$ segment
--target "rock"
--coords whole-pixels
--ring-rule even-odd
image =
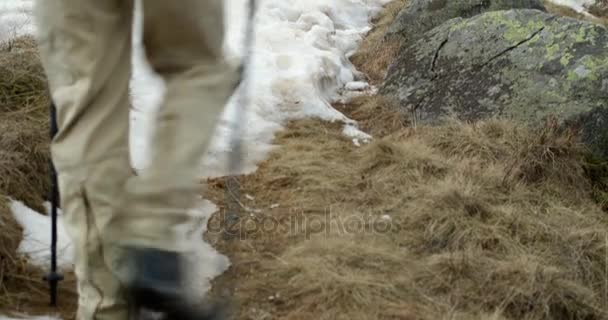
[[[411,0],[409,5],[404,8],[399,14],[387,32],[387,37],[398,35],[404,38],[405,43],[412,41],[421,35],[430,30],[453,18],[468,18],[485,12],[501,10],[518,9],[536,9],[546,11],[542,0]]]
[[[588,22],[554,16],[537,10],[510,10],[489,12],[469,19],[453,19],[428,32],[415,44],[404,49],[391,66],[380,93],[396,99],[401,107],[415,114],[419,122],[433,123],[448,115],[453,115],[462,120],[475,120],[493,117],[502,117],[533,123],[552,115],[561,121],[581,124],[583,138],[595,151],[608,156],[608,148],[603,147],[607,142],[602,140],[608,130],[608,29]]]

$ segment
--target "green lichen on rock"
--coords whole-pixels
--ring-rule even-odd
[[[600,56],[588,55],[583,57],[580,61],[585,68],[590,71],[588,77],[592,80],[596,81],[602,79],[606,79],[605,77],[608,71],[608,55]]]
[[[546,58],[547,60],[551,60],[557,57],[560,51],[560,48],[559,43],[553,43],[547,47],[547,53]]]
[[[381,93],[394,97],[401,102],[403,108],[415,109],[420,122],[435,122],[446,116],[454,115],[464,120],[473,120],[491,117],[505,117],[533,123],[553,115],[564,122],[596,110],[608,110],[608,30],[602,26],[582,21],[559,17],[536,10],[515,10],[487,12],[468,19],[453,19],[423,34],[417,42],[405,43],[403,50],[388,72],[386,80],[381,89]],[[601,143],[597,140],[586,140],[592,144]],[[608,124],[605,128],[608,137]],[[599,130],[597,125],[593,130]]]
[[[424,33],[438,26],[451,19],[458,18],[469,18],[484,13],[502,10],[517,9],[533,9],[546,11],[542,0],[513,1],[514,0],[411,0],[407,6],[401,11],[387,32],[387,36],[399,36],[410,41],[417,39]]]
[[[569,52],[567,52],[563,54],[560,60],[560,62],[565,68],[568,65],[573,57],[573,55]]]
[[[503,24],[506,28],[504,35],[505,40],[509,42],[514,45],[524,40],[534,33],[542,29],[544,25],[544,21],[533,20],[529,21],[521,21],[512,19],[501,12],[492,12],[484,15],[484,19],[491,20],[493,24]]]

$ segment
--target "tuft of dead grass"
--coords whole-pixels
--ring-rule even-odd
[[[385,39],[386,32],[400,11],[407,4],[407,0],[394,0],[385,7],[382,13],[378,16],[374,22],[374,27],[361,43],[357,52],[350,59],[357,67],[361,71],[367,75],[371,84],[378,84],[384,79],[387,70],[398,52],[400,48],[400,39]]]
[[[0,189],[2,193],[24,202],[33,208],[42,209],[41,204],[46,198],[46,192],[50,189],[48,174],[49,162],[48,139],[45,129],[46,125],[45,120],[10,119],[7,117],[0,121],[0,129],[3,133],[0,137]]]
[[[23,257],[17,254],[18,245],[23,237],[21,228],[14,218],[8,206],[10,199],[19,200],[41,212],[45,211],[42,205],[50,188],[49,173],[49,162],[50,158],[48,132],[48,109],[49,99],[47,93],[45,76],[39,59],[34,40],[29,37],[14,39],[9,43],[0,44],[0,133],[0,209],[0,309],[3,313],[22,312],[30,314],[45,313],[48,299],[47,285],[42,279],[44,271],[31,267]],[[61,289],[62,299],[73,300],[74,291],[67,282]],[[66,314],[70,313],[74,306],[74,302],[66,304]]]
[[[48,127],[48,106],[49,100],[46,90],[46,82],[43,69],[39,60],[34,40],[28,37],[24,37],[11,42],[10,47],[0,45],[0,129],[3,133],[0,137],[0,193],[25,202],[29,206],[39,209],[49,187],[48,174],[49,150]]]
[[[599,157],[591,155],[586,155],[585,173],[591,183],[593,190],[593,199],[602,207],[604,211],[608,212],[608,160],[599,158]]]
[[[38,107],[43,105],[49,100],[45,93],[46,89],[46,81],[43,68],[39,61],[35,40],[30,37],[23,37],[13,41],[9,44],[0,44],[0,111],[5,115],[11,115],[26,114],[31,117],[38,109]]]
[[[580,164],[585,163],[585,147],[579,140],[575,131],[562,129],[554,118],[547,121],[546,125],[534,135],[529,137],[533,141],[525,141],[514,159],[512,165],[509,169],[507,179],[522,181],[532,184],[551,181],[551,185],[559,186],[557,190],[568,187],[572,188],[566,192],[589,191],[591,185],[585,174],[585,166]]]
[[[360,148],[340,136],[340,127],[313,120],[292,123],[276,140],[280,146],[255,174],[242,178],[243,190],[255,197],[247,206],[253,208],[269,208],[271,204],[280,203],[280,209],[266,209],[245,220],[254,225],[263,221],[279,221],[275,229],[252,228],[256,232],[244,233],[237,245],[228,252],[235,264],[228,276],[237,277],[236,294],[243,304],[241,318],[251,318],[254,309],[273,318],[300,319],[601,319],[607,318],[606,291],[608,236],[608,217],[593,197],[593,187],[588,176],[586,155],[572,132],[557,129],[553,121],[537,129],[497,120],[468,124],[452,121],[437,127],[403,127]],[[296,222],[301,228],[289,228]]]
[[[394,104],[391,100],[379,95],[363,96],[357,97],[351,100],[346,104],[337,104],[333,106],[340,111],[349,114],[350,118],[356,121],[361,129],[375,137],[383,137],[410,125],[409,117],[401,112]],[[375,125],[383,122],[382,126]]]

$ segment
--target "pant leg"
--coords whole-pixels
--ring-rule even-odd
[[[41,58],[47,72],[52,96],[56,104],[59,132],[52,144],[52,156],[57,168],[65,226],[74,243],[75,255],[75,270],[78,280],[79,301],[78,320],[120,320],[129,318],[120,282],[115,278],[104,260],[110,249],[105,245],[104,230],[117,212],[116,201],[123,192],[125,182],[131,174],[128,152],[128,115],[129,109],[128,84],[130,76],[131,42],[131,32],[133,5],[131,0],[40,0],[36,8]]]
[[[146,54],[151,65],[166,81],[167,93],[159,112],[152,140],[152,158],[149,166],[126,183],[125,214],[120,217],[116,229],[122,242],[137,246],[152,247],[175,251],[189,250],[183,244],[183,234],[176,227],[191,222],[186,211],[194,205],[201,188],[198,178],[202,167],[201,162],[223,109],[236,84],[236,71],[225,62],[222,52],[222,46],[224,33],[222,0],[182,0],[178,1],[156,0],[143,0],[144,28],[144,43]]]

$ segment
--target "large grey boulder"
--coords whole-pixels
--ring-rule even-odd
[[[463,120],[475,120],[493,117],[503,117],[531,123],[537,122],[549,116],[554,116],[565,122],[578,123],[582,126],[584,139],[598,152],[608,155],[604,137],[608,136],[608,47],[608,30],[601,26],[573,19],[554,16],[537,10],[511,10],[490,12],[468,19],[453,19],[428,32],[416,43],[405,48],[390,67],[380,93],[396,99],[401,107],[415,114],[419,121],[429,123],[440,121],[444,116],[454,116]]]
[[[405,42],[414,40],[426,32],[453,18],[468,18],[485,12],[501,10],[518,9],[537,9],[545,12],[545,8],[542,0],[411,0],[407,6],[401,11],[387,32],[388,37],[397,35],[403,37]]]

